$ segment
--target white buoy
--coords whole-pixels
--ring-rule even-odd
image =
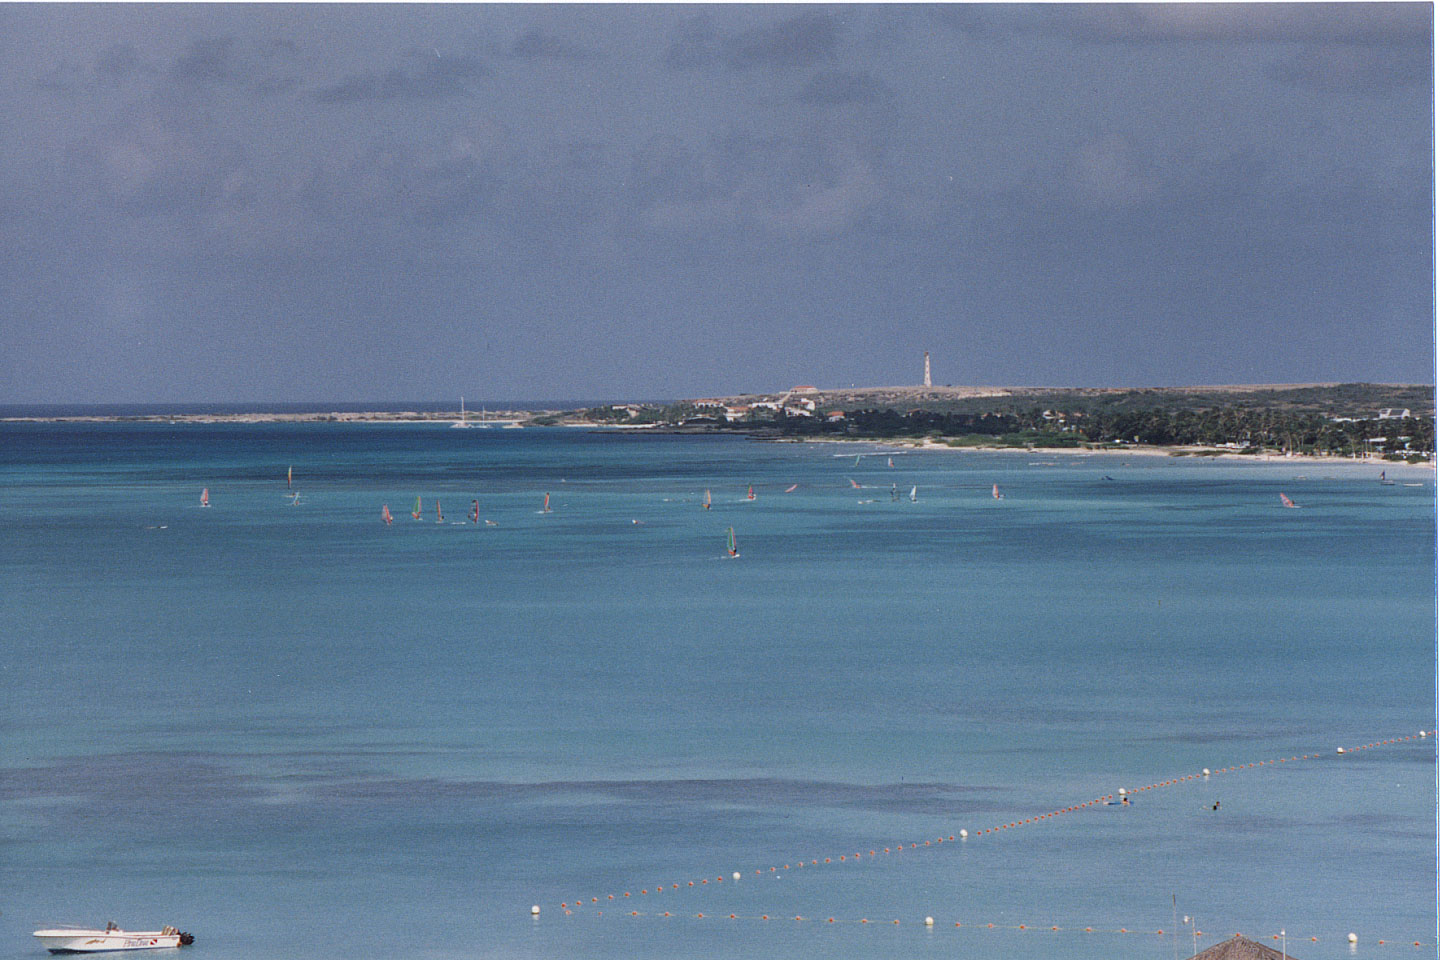
[[[1209,768],[1203,768],[1202,772],[1203,776],[1208,777],[1212,774]]]
[[[1426,731],[1422,730],[1418,733],[1420,738],[1425,738],[1427,735]]]
[[[537,916],[540,912],[540,907],[537,905],[531,905],[530,912],[532,916]]]
[[[1338,753],[1336,754],[1343,754],[1345,753],[1345,749],[1343,747],[1339,747],[1336,752]]]
[[[1352,944],[1357,943],[1358,941],[1358,936],[1352,932],[1347,935],[1347,941]]]
[[[732,880],[737,881],[741,880],[741,874],[737,871],[732,874]]]
[[[1119,796],[1125,796],[1127,792],[1125,788],[1119,788],[1117,792]]]
[[[962,828],[959,833],[962,840],[968,838],[968,831]]]
[[[927,916],[924,921],[925,925],[929,927],[934,925],[934,918],[930,916]]]

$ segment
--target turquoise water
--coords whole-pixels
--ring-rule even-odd
[[[0,770],[0,958],[38,956],[28,932],[57,923],[179,924],[208,957],[615,957],[1172,957],[1172,910],[1197,917],[1204,946],[1238,931],[1267,939],[1284,927],[1300,957],[1349,957],[1348,931],[1371,956],[1377,939],[1435,944],[1435,755],[1431,738],[1337,756],[1334,751],[1435,726],[1436,517],[1434,472],[1350,465],[1210,462],[1128,455],[882,451],[880,447],[412,425],[0,425],[4,635]],[[1002,832],[923,846],[1175,776],[1306,752],[1321,758],[1212,776]],[[725,529],[734,526],[741,558],[724,558]],[[472,499],[494,526],[465,523]],[[285,495],[290,464],[301,500]]]

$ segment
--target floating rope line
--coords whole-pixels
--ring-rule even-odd
[[[961,841],[1019,828],[1114,801],[1115,796],[1126,796],[1258,767],[1322,758],[1322,753],[1310,753],[1209,769],[1131,789],[1124,789],[1089,800],[1058,808],[1047,813],[975,830],[961,829],[957,833],[924,840],[902,841],[890,846],[850,852],[754,869],[754,876],[840,863],[852,864],[909,850],[917,850],[956,841],[957,834]],[[640,888],[638,896],[651,897],[726,882],[722,873],[711,879],[707,877]],[[1436,736],[1436,730],[1423,730],[1413,735],[1376,741],[1355,747],[1338,747],[1334,756],[1345,756],[1356,752]],[[588,904],[595,905],[633,899],[631,890],[619,893],[588,897]],[[567,915],[585,905],[585,898],[577,898],[559,903]],[[731,881],[739,881],[742,875],[737,870],[731,874]]]
[[[1176,936],[1175,930],[1134,928],[1114,925],[1068,926],[1036,924],[953,922],[940,923],[928,916],[924,920],[891,918],[887,919],[825,917],[781,914],[738,914],[650,912],[632,911],[609,912],[608,916],[645,920],[739,921],[847,926],[923,926],[928,929],[939,928],[985,931],[1056,933],[1079,935],[1123,935],[1131,937]],[[1377,945],[1422,947],[1438,943],[1433,937],[1424,941],[1387,938],[1362,941]],[[1291,934],[1286,938],[1292,942],[1361,942],[1353,935],[1320,937]],[[1180,936],[1200,938],[1211,934],[1199,929],[1182,932]],[[1257,940],[1264,939],[1266,935],[1251,935],[1248,939]],[[1281,934],[1270,934],[1269,939],[1281,941]],[[596,911],[595,917],[607,917],[606,911]],[[572,915],[574,911],[566,908],[565,915]]]

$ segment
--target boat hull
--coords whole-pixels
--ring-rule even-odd
[[[44,930],[35,932],[34,936],[41,941],[43,947],[53,954],[72,954],[172,948],[180,947],[180,934],[168,934],[161,931],[81,930]]]

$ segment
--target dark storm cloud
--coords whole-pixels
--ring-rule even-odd
[[[596,56],[594,52],[564,40],[554,35],[535,29],[526,32],[516,39],[508,51],[511,57],[528,60],[577,60],[590,59]]]
[[[478,82],[492,76],[489,68],[477,58],[469,55],[443,56],[436,51],[428,55],[418,54],[412,58],[416,62],[407,66],[352,75],[316,91],[314,99],[321,103],[342,104],[394,100],[435,100],[472,96],[478,91]]]
[[[894,382],[921,340],[951,365],[946,382],[1205,382],[1429,378],[1432,342],[1430,8],[1387,5],[586,6],[466,5],[0,5],[1,217],[26,229],[0,231],[0,279],[21,324],[47,335],[7,342],[0,374],[20,399],[298,398],[294,395],[409,396],[418,384],[490,382],[498,393],[681,396],[809,381]],[[442,352],[420,345],[482,328],[494,350]],[[185,335],[185,319],[201,315],[228,335],[226,348]],[[315,339],[279,353],[269,322]],[[379,340],[396,345],[383,367],[351,345]],[[490,336],[510,324],[545,328],[534,336]],[[1284,344],[1256,359],[1255,343]]]
[[[1275,43],[1401,43],[1429,45],[1432,19],[1430,3],[1369,4],[1365,3],[1227,4],[1175,3],[1156,5],[1126,4],[1090,4],[1040,8],[1051,25],[1082,40],[1110,43],[1162,42]],[[1026,7],[1000,13],[1018,24]]]
[[[724,62],[733,69],[792,67],[806,66],[834,57],[841,33],[833,18],[824,13],[805,13],[775,24],[748,29],[726,39],[721,46]]]
[[[709,17],[703,13],[686,17],[674,28],[664,59],[665,66],[679,70],[700,68],[715,62],[717,58],[717,31]]]
[[[870,103],[893,97],[893,92],[883,82],[865,72],[828,72],[814,75],[796,96],[799,102],[822,105],[838,105],[856,103]]]
[[[1433,76],[1428,49],[1412,46],[1394,47],[1343,45],[1334,44],[1286,57],[1267,65],[1266,75],[1274,80],[1332,94],[1350,94],[1368,96],[1383,96],[1400,87],[1417,87],[1427,84]]]
[[[172,62],[168,71],[169,79],[180,84],[205,85],[217,85],[235,82],[238,70],[234,52],[235,43],[232,37],[199,39],[191,42],[186,51]]]
[[[94,68],[95,77],[117,84],[137,75],[151,76],[156,72],[155,68],[143,59],[134,46],[128,43],[114,43],[104,46],[97,56]]]

